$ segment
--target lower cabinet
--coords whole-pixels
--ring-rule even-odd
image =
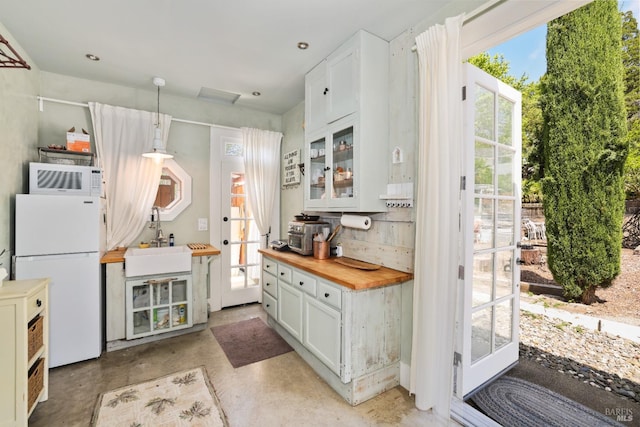
[[[338,375],[340,375],[341,327],[341,312],[331,308],[308,295],[304,295],[304,323],[303,344],[330,369]]]
[[[303,295],[301,291],[288,284],[280,282],[278,288],[278,314],[277,318],[280,324],[295,338],[299,341],[302,341],[303,309]]]
[[[173,330],[189,328],[193,325],[192,280],[191,274],[162,277],[146,277],[126,281],[126,338],[131,339],[168,332]]]
[[[398,385],[400,373],[401,335],[401,284],[395,284],[356,291],[329,281],[279,261],[263,256],[263,306],[268,315],[268,322],[330,386],[352,405],[356,405]],[[277,295],[272,294],[277,287]]]

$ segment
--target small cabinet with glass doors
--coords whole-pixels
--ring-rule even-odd
[[[148,277],[132,280],[126,282],[126,339],[132,339],[187,328],[193,326],[192,311],[192,280],[191,275],[174,275],[166,277]]]

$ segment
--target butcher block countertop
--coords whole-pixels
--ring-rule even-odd
[[[209,244],[190,244],[186,246],[193,245],[192,252],[192,257],[219,255],[220,254],[220,250]],[[101,259],[101,264],[116,263],[120,263],[125,261],[124,256],[127,248],[122,247],[107,252]]]
[[[336,262],[336,258],[331,258],[323,260],[316,259],[311,256],[304,256],[291,252],[282,252],[269,249],[260,249],[259,252],[268,257],[288,264],[299,269],[310,273],[351,289],[356,290],[361,290],[405,282],[414,278],[412,274],[384,267],[374,270],[363,270],[343,265]]]

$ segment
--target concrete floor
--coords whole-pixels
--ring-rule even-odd
[[[206,369],[231,427],[258,426],[427,426],[443,425],[429,413],[416,410],[413,399],[404,388],[398,387],[355,407],[350,406],[336,393],[294,352],[289,353],[236,369],[231,366],[209,328],[201,331],[104,354],[98,359],[52,369],[50,375],[48,401],[39,404],[29,420],[30,427],[75,426],[88,426],[98,395],[112,389],[149,380],[178,371],[203,365]],[[265,320],[265,314],[260,305],[229,309],[210,314],[209,327],[230,323],[259,316]]]

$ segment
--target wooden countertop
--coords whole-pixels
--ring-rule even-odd
[[[124,256],[127,248],[122,247],[109,251],[102,257],[100,262],[103,264],[124,262],[125,260]],[[220,250],[209,244],[198,244],[197,249],[192,249],[192,257],[219,255],[220,254]]]
[[[358,290],[368,289],[393,284],[401,283],[413,279],[413,274],[400,271],[384,267],[376,270],[362,270],[343,265],[336,262],[336,258],[332,258],[321,260],[316,259],[311,256],[304,256],[291,252],[282,252],[269,249],[260,249],[259,252],[268,257],[285,263],[351,289]]]

